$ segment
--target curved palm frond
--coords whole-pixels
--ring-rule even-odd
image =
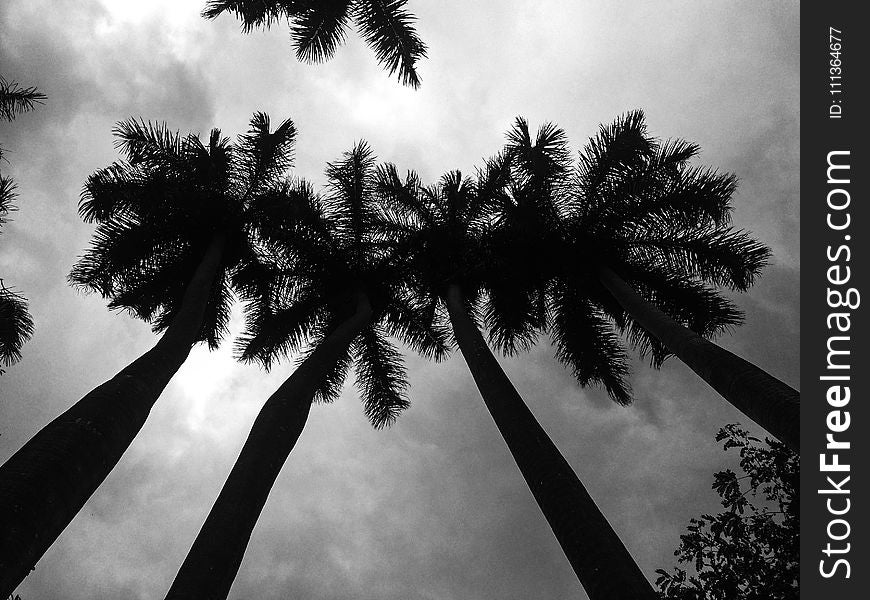
[[[288,7],[304,4],[290,0],[277,1],[273,0],[209,0],[201,13],[205,19],[214,19],[225,12],[230,12],[242,21],[243,32],[248,33],[258,27],[269,28],[274,23],[288,14]]]
[[[602,385],[613,400],[621,405],[628,405],[632,400],[630,388],[626,380],[630,372],[625,351],[611,324],[597,307],[582,293],[566,282],[562,285],[555,285],[550,298],[552,315],[548,327],[556,349],[556,358],[570,369],[580,385]]]
[[[34,110],[37,104],[42,104],[47,97],[34,86],[26,87],[20,87],[18,83],[14,81],[8,81],[2,76],[0,76],[0,119],[11,122],[17,115]]]
[[[618,252],[630,261],[651,261],[672,272],[740,291],[746,291],[752,284],[767,262],[771,254],[770,249],[753,238],[746,232],[729,228],[702,227],[691,229],[668,226],[652,231],[635,228],[630,235],[614,244]]]
[[[357,0],[353,7],[353,16],[362,36],[375,53],[379,63],[392,75],[398,71],[399,82],[415,89],[420,86],[420,79],[416,69],[416,62],[426,57],[426,47],[413,28],[415,17],[404,8],[408,0]]]
[[[402,356],[386,338],[384,333],[380,328],[370,326],[362,332],[354,343],[356,381],[362,396],[365,414],[376,429],[394,423],[399,414],[410,406],[407,396],[408,383],[406,370],[403,364]]]
[[[8,214],[16,209],[13,202],[17,195],[17,186],[11,178],[0,175],[0,227],[8,221]]]
[[[27,309],[27,302],[22,296],[3,286],[0,279],[0,364],[7,367],[21,359],[21,347],[32,336],[34,329],[33,321]]]

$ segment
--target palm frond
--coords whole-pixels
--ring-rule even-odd
[[[37,104],[42,104],[46,97],[46,95],[38,91],[36,87],[20,87],[18,83],[14,81],[8,81],[0,75],[0,119],[11,122],[19,114],[25,113],[35,109]]]
[[[271,299],[267,296],[250,299],[245,305],[246,330],[238,339],[235,345],[237,356],[245,362],[258,361],[267,371],[276,360],[302,350],[308,341],[313,337],[324,317],[323,300],[316,290],[300,290],[290,303],[284,300],[284,304],[280,306],[273,304],[280,299]]]
[[[7,367],[21,359],[21,347],[32,336],[34,329],[32,318],[27,309],[27,301],[21,296],[3,285],[0,279],[0,364]]]
[[[614,401],[622,405],[629,404],[632,400],[630,388],[626,380],[630,372],[625,351],[608,320],[584,295],[563,280],[560,285],[555,285],[551,300],[551,321],[549,325],[550,334],[556,347],[556,358],[571,370],[574,376],[581,385],[602,385]]]
[[[112,131],[116,138],[115,147],[126,156],[127,160],[133,165],[142,164],[151,168],[170,168],[177,167],[181,164],[183,150],[182,139],[179,133],[171,131],[165,123],[156,123],[146,122],[142,119],[131,118],[125,121],[118,122]]]
[[[376,159],[372,150],[365,141],[359,141],[351,150],[344,153],[341,160],[328,163],[326,171],[329,194],[325,199],[325,205],[332,216],[339,231],[354,249],[354,262],[358,263],[362,258],[362,245],[366,237],[374,209],[376,182]]]
[[[376,429],[392,424],[401,412],[410,405],[406,395],[408,386],[406,370],[403,364],[401,355],[385,337],[383,331],[371,325],[362,332],[354,343],[356,380],[362,396],[365,414]]]
[[[743,322],[743,314],[733,303],[713,289],[701,283],[668,272],[656,264],[650,264],[624,268],[624,272],[620,274],[642,297],[671,318],[709,340]],[[614,321],[622,332],[626,334],[630,343],[643,358],[647,358],[653,368],[659,368],[671,354],[662,344],[642,327],[633,321],[627,313],[609,297],[609,293],[601,288],[600,296],[596,294],[599,303]]]
[[[669,271],[745,292],[752,284],[771,256],[771,250],[742,230],[707,227],[686,230],[677,224],[669,230],[648,232],[638,227],[634,228],[633,235],[620,244],[627,252],[631,261],[654,262]]]
[[[415,89],[421,84],[416,68],[417,61],[426,57],[426,47],[415,31],[414,26],[415,17],[405,9],[406,0],[357,0],[353,6],[353,18],[363,38],[374,51],[379,62],[391,75],[397,72],[400,82]]]
[[[281,1],[271,0],[209,0],[200,14],[207,19],[214,19],[225,12],[230,12],[241,20],[243,30],[246,34],[258,27],[268,28],[282,17],[286,17],[289,7],[300,3],[286,0]]]
[[[617,184],[623,180],[625,175],[643,165],[644,161],[655,155],[658,149],[658,143],[648,135],[643,111],[638,110],[624,114],[608,125],[601,125],[596,136],[590,139],[581,152],[577,173],[577,183],[588,212],[596,213],[610,185]]]
[[[296,134],[296,128],[291,119],[287,119],[278,125],[274,131],[270,131],[270,120],[268,115],[262,112],[256,112],[251,120],[248,132],[240,136],[237,148],[244,173],[245,196],[250,195],[253,191],[261,188],[264,184],[286,175],[286,171],[292,166]]]
[[[304,62],[314,63],[326,61],[333,56],[337,47],[345,41],[347,25],[349,18],[350,3],[345,0],[324,0],[316,2],[306,3],[305,8],[298,10],[293,16],[291,27],[291,35],[298,59]]]
[[[487,302],[485,302],[483,317],[485,327],[489,330],[489,343],[506,355],[514,355],[530,350],[546,322],[546,310],[545,297],[541,290],[528,289],[517,279],[512,280],[490,281],[487,287]]]

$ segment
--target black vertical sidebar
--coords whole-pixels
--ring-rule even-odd
[[[870,52],[868,23],[859,13],[859,2],[813,2],[801,3],[801,439],[801,594],[803,598],[865,599],[870,588],[870,533],[868,529],[868,487],[870,451],[870,396],[870,354],[868,348],[867,312],[870,308],[867,239],[870,235],[868,184],[870,176],[867,80]]]

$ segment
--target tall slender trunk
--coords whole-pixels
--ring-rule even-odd
[[[179,311],[156,345],[109,380],[93,390],[36,434],[0,468],[0,598],[6,598],[31,570],[111,471],[142,428],[151,408],[171,378],[186,359],[201,328],[206,308],[220,264],[225,244],[223,236],[217,236],[210,244],[185,291]]]
[[[535,498],[576,574],[591,600],[656,599],[656,594],[623,544],[567,462],[534,417],[499,365],[464,306],[461,288],[452,284],[448,289],[445,299],[457,342],[487,407]]]
[[[355,313],[332,331],[267,401],[256,418],[242,451],[167,594],[166,599],[223,600],[227,597],[240,565],[252,532],[277,476],[304,428],[316,389],[328,371],[372,318],[372,309],[367,297],[360,295]]]
[[[600,266],[599,271],[600,281],[632,318],[664,345],[735,407],[795,451],[799,451],[799,426],[800,396],[797,391],[753,364],[709,341],[673,320],[652,304],[646,301],[616,273],[606,266]]]

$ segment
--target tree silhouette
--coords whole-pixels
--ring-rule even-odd
[[[742,321],[740,312],[714,288],[723,287],[738,291],[748,290],[769,257],[770,250],[743,232],[730,227],[731,199],[736,183],[735,176],[688,164],[699,151],[698,146],[678,139],[661,142],[648,135],[642,111],[630,112],[599,131],[581,153],[580,166],[568,184],[568,209],[560,230],[565,260],[551,262],[561,273],[561,281],[552,289],[557,311],[570,308],[576,298],[584,298],[589,307],[608,319],[658,368],[669,355],[677,356],[734,406],[795,450],[799,442],[799,393],[761,369],[706,339]]]
[[[417,88],[421,84],[415,63],[426,56],[426,46],[419,38],[413,26],[415,17],[404,8],[408,0],[210,0],[203,11],[203,17],[213,19],[225,12],[231,12],[240,19],[245,33],[259,27],[269,28],[278,21],[285,20],[290,24],[291,36],[298,60],[310,63],[322,62],[331,58],[337,47],[344,42],[349,22],[353,22],[363,38],[376,55],[378,62],[392,75],[398,71],[398,77],[402,84]]]
[[[27,300],[12,289],[6,287],[0,276],[0,366],[9,367],[21,358],[20,348],[33,335],[33,321],[27,309]],[[0,75],[0,120],[11,122],[19,114],[33,110],[40,103],[47,98],[34,87],[21,88],[15,81],[8,81]],[[10,177],[0,174],[0,228],[7,222],[9,213],[17,209],[12,202],[17,196],[15,183]],[[0,165],[4,159],[2,145],[0,145]],[[0,368],[0,376],[5,372]]]
[[[564,132],[547,123],[533,137],[525,120],[517,119],[502,153],[487,162],[474,182],[450,173],[435,188],[421,189],[413,175],[402,182],[393,167],[382,172],[382,184],[394,205],[386,214],[389,233],[408,247],[414,275],[447,309],[455,337],[491,413],[568,558],[590,597],[650,596],[652,590],[584,488],[537,423],[496,363],[479,331],[481,322],[489,331],[490,342],[508,355],[530,347],[544,330],[551,334],[558,360],[570,368],[581,384],[601,384],[618,404],[630,403],[627,357],[619,333],[659,366],[672,351],[640,325],[648,321],[617,302],[610,288],[617,269],[675,326],[713,347],[704,339],[740,322],[740,312],[709,284],[746,290],[770,254],[765,247],[727,225],[734,177],[687,165],[698,147],[678,140],[661,143],[647,136],[642,112],[634,112],[601,129],[582,153],[579,167],[572,166]]]
[[[328,194],[321,198],[303,181],[287,182],[281,192],[263,200],[260,212],[268,218],[258,229],[256,252],[239,269],[234,279],[247,300],[247,331],[238,344],[242,359],[270,367],[276,359],[308,349],[301,363],[264,405],[254,423],[242,451],[166,597],[175,600],[185,598],[214,600],[226,598],[268,494],[304,427],[314,398],[326,401],[336,398],[352,363],[368,419],[378,428],[391,423],[407,405],[405,372],[400,354],[387,337],[392,334],[429,358],[442,359],[448,352],[446,332],[433,324],[434,306],[422,301],[406,280],[399,256],[374,240],[372,223],[379,210],[375,182],[375,160],[367,144],[359,143],[340,160],[327,166]]]
[[[540,294],[519,308],[520,317],[499,314],[506,306],[496,299],[501,282],[493,267],[492,218],[486,207],[510,195],[531,193],[527,182],[518,182],[513,171],[513,154],[509,149],[488,162],[473,180],[455,171],[447,174],[434,186],[422,187],[413,172],[402,181],[393,165],[380,170],[380,187],[387,202],[379,229],[385,240],[393,239],[408,259],[408,280],[428,295],[428,301],[446,311],[454,337],[486,405],[528,485],[589,597],[595,600],[606,598],[655,598],[651,586],[571,468],[533,416],[500,367],[480,332],[480,321],[515,322],[522,318],[533,321],[541,298]],[[532,340],[528,335],[508,334],[504,328],[494,336],[503,335],[504,346],[517,347]],[[586,359],[599,362],[600,371],[607,371],[608,355],[590,355]]]
[[[792,447],[797,447],[799,395],[794,389],[708,340],[742,321],[742,314],[716,288],[746,291],[769,258],[769,250],[744,232],[730,228],[730,200],[736,185],[735,176],[688,164],[700,148],[680,139],[661,142],[648,135],[642,111],[634,111],[601,128],[582,151],[578,168],[572,167],[563,131],[548,123],[533,138],[524,119],[517,119],[506,150],[514,164],[514,193],[497,195],[492,207],[495,272],[502,275],[491,284],[490,300],[501,308],[490,313],[491,341],[509,353],[530,345],[538,330],[548,328],[557,348],[557,357],[571,368],[581,383],[601,383],[615,401],[625,405],[631,398],[625,378],[629,371],[620,334],[658,369],[670,355],[676,355],[736,407]],[[597,355],[609,357],[604,363],[589,359]]]
[[[271,132],[269,118],[260,112],[251,119],[250,129],[233,144],[214,129],[205,143],[192,134],[183,137],[165,127],[133,119],[117,124],[117,145],[127,159],[93,173],[85,184],[79,211],[84,220],[98,224],[91,246],[74,267],[69,279],[76,285],[110,299],[109,306],[150,322],[162,336],[154,347],[90,393],[42,429],[0,468],[0,598],[18,585],[113,468],[142,427],[154,402],[198,341],[216,347],[225,333],[232,297],[230,273],[250,253],[255,229],[257,199],[279,185],[291,163],[295,134],[294,124],[288,119]]]
[[[705,514],[692,519],[675,553],[680,563],[689,565],[689,570],[675,567],[671,573],[659,568],[657,584],[664,600],[796,600],[799,596],[799,456],[781,443],[767,439],[767,447],[733,423],[721,429],[716,437],[717,441],[725,440],[724,449],[739,448],[742,476],[728,469],[715,473],[713,487],[721,497],[721,503],[725,510],[716,515]]]

